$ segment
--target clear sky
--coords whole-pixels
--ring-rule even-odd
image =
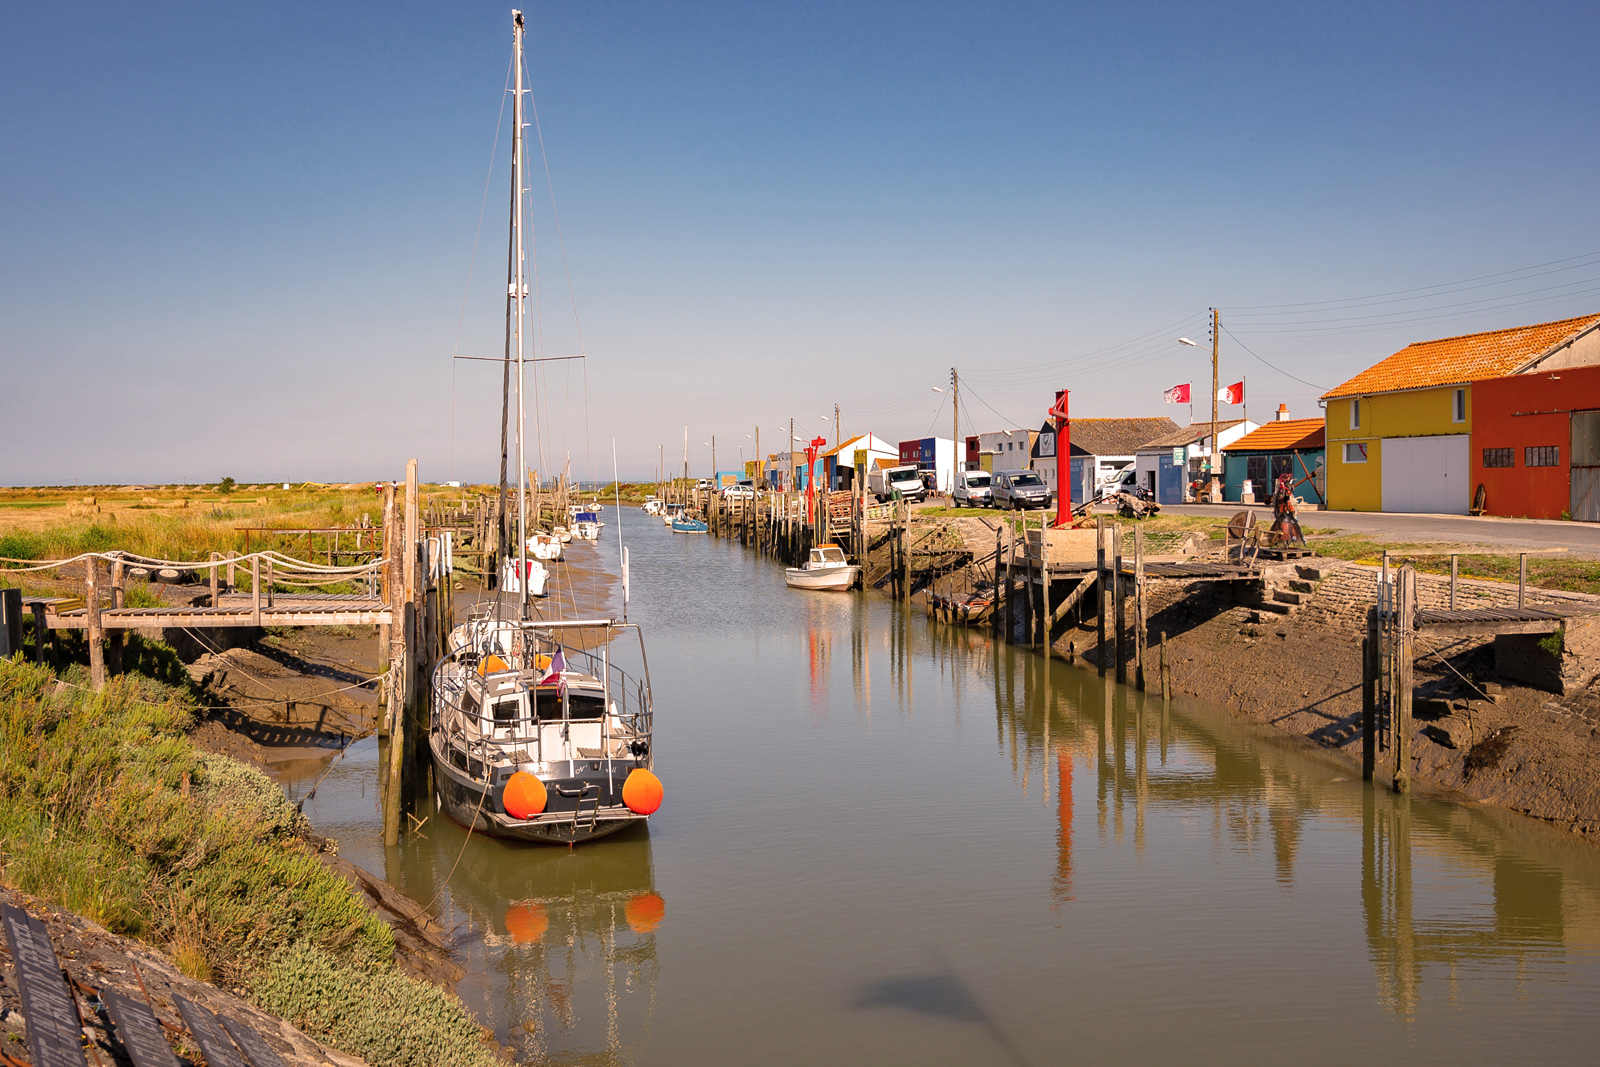
[[[1410,341],[1600,311],[1600,72],[1596,4],[1147,4],[857,3],[531,3],[528,68],[561,221],[562,252],[535,143],[532,203],[544,354],[579,352],[588,363],[546,364],[529,464],[551,470],[568,451],[579,477],[609,477],[614,438],[624,476],[654,477],[659,446],[679,466],[687,423],[695,472],[749,455],[756,425],[769,452],[794,418],[803,433],[871,430],[890,440],[949,433],[948,368],[963,373],[963,433],[1039,423],[1057,388],[1072,388],[1074,415],[1189,415],[1160,401],[1163,388],[1193,380],[1202,415],[1210,352],[1175,344],[1181,334],[1205,344],[1207,307],[1223,309],[1222,380],[1247,379],[1249,414],[1317,415],[1315,396]],[[9,4],[0,16],[0,483],[346,480],[397,476],[414,455],[426,479],[494,477],[499,433],[500,368],[450,355],[499,356],[503,340],[510,20],[506,4]]]

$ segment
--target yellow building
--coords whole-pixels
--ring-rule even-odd
[[[1471,465],[1472,399],[1473,381],[1600,362],[1600,334],[1590,329],[1600,318],[1593,314],[1582,318],[1414,343],[1325,394],[1327,507],[1341,510],[1466,514],[1472,502]]]

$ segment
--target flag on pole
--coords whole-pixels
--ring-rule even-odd
[[[553,682],[560,685],[563,681],[562,674],[566,667],[563,651],[559,647],[551,658],[546,672],[540,678],[538,684],[547,685]]]
[[[1192,383],[1185,383],[1164,391],[1163,396],[1164,403],[1186,404],[1191,402],[1190,393]]]
[[[1244,382],[1242,381],[1225,387],[1218,391],[1218,401],[1223,404],[1234,405],[1241,405],[1244,401]]]

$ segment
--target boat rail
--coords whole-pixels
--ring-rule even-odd
[[[492,623],[475,635],[481,641],[452,651],[439,660],[433,673],[433,705],[429,728],[465,752],[472,777],[490,778],[491,749],[522,748],[534,762],[545,762],[545,727],[562,724],[562,740],[569,740],[571,723],[600,721],[600,759],[613,760],[613,741],[641,742],[647,747],[631,754],[638,759],[647,754],[654,724],[647,655],[639,625],[603,619]],[[561,675],[592,678],[601,684],[603,701],[600,715],[573,718],[570,698],[574,686],[570,681],[560,685],[561,718],[541,717],[536,694],[540,670],[519,665],[529,661],[529,651],[535,656],[561,654],[565,667]],[[492,732],[469,728],[469,721],[482,722],[482,710],[467,707],[467,680],[490,653],[507,659],[508,669],[480,676],[489,681],[511,673],[517,676],[518,691],[530,697],[518,705],[527,713],[493,719]],[[593,650],[564,644],[554,635],[561,630],[604,629],[608,636],[631,630],[638,638],[642,677],[636,677],[613,663],[609,638]],[[507,633],[532,636],[533,643],[519,648],[504,639]],[[476,759],[480,768],[474,773],[472,761]]]

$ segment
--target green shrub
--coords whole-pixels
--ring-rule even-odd
[[[462,1067],[490,1067],[499,1063],[482,1041],[480,1028],[458,999],[429,984],[391,970],[365,969],[342,963],[320,949],[302,942],[280,949],[248,977],[256,1004],[311,1033],[325,1034],[334,1045],[359,1056],[377,1067],[432,1067],[443,1064]]]
[[[42,558],[44,543],[43,539],[35,535],[17,532],[0,536],[0,557],[29,560]]]

